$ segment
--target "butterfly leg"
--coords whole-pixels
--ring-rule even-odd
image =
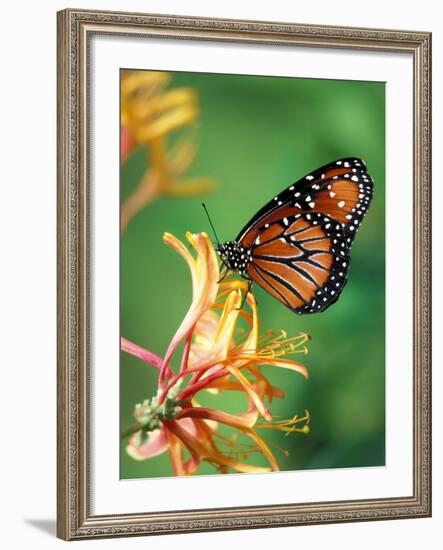
[[[251,290],[253,284],[253,280],[250,278],[246,276],[242,275],[242,277],[248,281],[248,287],[244,295],[241,305],[238,309],[239,310],[241,310],[242,309],[247,298],[247,296]]]
[[[221,283],[227,276],[229,272],[229,268],[224,264],[223,263],[221,270],[225,269],[225,272],[223,273],[221,273],[221,277],[217,282],[217,284]]]

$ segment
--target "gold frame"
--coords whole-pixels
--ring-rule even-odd
[[[57,535],[66,540],[100,537],[175,533],[404,518],[431,516],[431,186],[431,33],[423,32],[321,26],[255,21],[242,21],[69,9],[58,13],[58,340],[58,484]],[[87,86],[88,48],[90,37],[97,33],[135,36],[243,42],[252,44],[297,45],[412,53],[414,61],[414,217],[413,263],[414,353],[413,362],[414,406],[413,493],[412,497],[232,508],[100,516],[91,516],[89,501],[88,435],[88,325],[89,321],[88,242],[88,109]]]

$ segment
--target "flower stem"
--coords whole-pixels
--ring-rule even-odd
[[[135,424],[130,425],[123,430],[122,429],[121,436],[122,439],[139,431],[142,427],[143,426],[138,423],[133,423]]]

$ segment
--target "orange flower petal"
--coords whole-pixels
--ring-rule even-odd
[[[269,410],[264,404],[262,400],[256,392],[253,386],[241,372],[237,368],[232,365],[227,367],[228,371],[235,376],[243,387],[262,416],[268,420],[272,420],[272,416]]]
[[[255,297],[250,291],[247,296],[246,300],[251,309],[252,313],[251,325],[251,329],[249,334],[239,349],[247,352],[254,352],[257,350],[259,334],[259,326],[258,315]]]
[[[203,444],[194,438],[185,430],[178,425],[177,422],[171,421],[165,421],[165,424],[169,430],[185,444],[192,456],[202,458],[212,463],[222,466],[230,467],[235,470],[242,473],[269,472],[270,468],[259,467],[233,460]]]
[[[177,419],[190,418],[196,418],[212,420],[242,430],[248,430],[254,425],[238,415],[228,413],[214,409],[203,407],[189,407],[178,414]]]
[[[245,432],[247,436],[251,438],[259,447],[268,460],[271,466],[274,471],[278,471],[280,470],[279,466],[272,453],[264,441],[252,430]]]
[[[181,446],[180,441],[172,432],[165,428],[165,432],[167,436],[168,440],[168,448],[172,467],[174,475],[179,476],[185,475],[185,470],[183,465],[182,456]]]
[[[303,375],[307,380],[308,376],[308,372],[305,366],[293,360],[281,359],[270,358],[251,354],[253,355],[241,355],[235,356],[235,360],[241,360],[248,361],[253,364],[257,366],[261,365],[266,366],[272,366],[284,368],[298,372]]]

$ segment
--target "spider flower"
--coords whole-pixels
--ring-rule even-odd
[[[170,149],[167,144],[167,139],[170,134],[189,127],[195,123],[199,115],[198,98],[194,89],[186,87],[166,89],[172,78],[168,73],[152,71],[124,71],[121,83],[121,159],[123,164],[139,146],[144,146],[150,163],[135,190],[122,204],[122,231],[126,228],[130,220],[144,207],[160,196],[191,196],[209,191],[212,187],[210,179],[205,177],[187,178],[182,177],[191,165],[197,155],[197,147],[194,134],[188,133]]]
[[[308,432],[309,414],[284,420],[274,421],[268,405],[275,398],[284,398],[284,392],[270,383],[262,368],[286,368],[307,378],[307,369],[300,363],[286,356],[292,354],[307,354],[308,335],[302,333],[290,339],[285,332],[266,334],[260,339],[257,306],[253,293],[247,291],[247,283],[240,278],[219,282],[219,267],[213,246],[205,233],[185,235],[197,255],[192,255],[188,248],[173,235],[166,233],[163,241],[180,254],[187,263],[191,272],[193,296],[191,305],[171,341],[163,358],[123,338],[122,350],[140,359],[158,370],[158,387],[155,395],[136,405],[134,410],[135,424],[125,429],[122,436],[130,436],[126,452],[135,459],[144,460],[168,451],[174,475],[188,475],[196,472],[203,461],[211,463],[223,473],[232,470],[238,472],[258,472],[279,470],[279,465],[267,441],[256,430],[271,429],[287,433]],[[217,394],[228,392],[241,392],[246,398],[247,405],[241,413],[234,413],[198,404],[203,391]],[[260,453],[266,458],[268,466],[257,466],[244,461],[251,453]],[[178,369],[174,372],[170,362],[184,341]],[[234,432],[229,438],[220,432],[221,425],[230,427]]]

